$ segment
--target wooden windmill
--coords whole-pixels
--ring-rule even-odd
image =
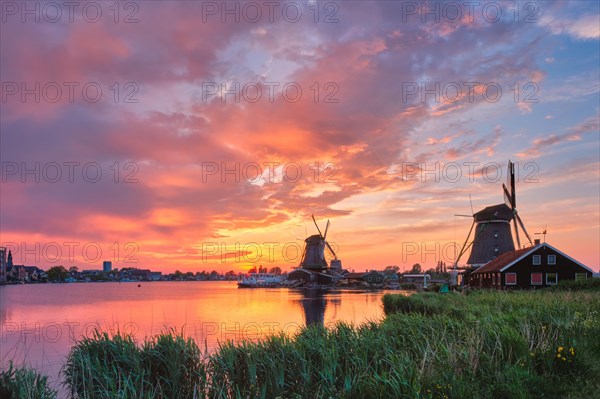
[[[521,249],[521,244],[518,231],[519,225],[532,246],[533,244],[517,211],[516,204],[516,197],[514,164],[509,160],[508,169],[508,182],[510,190],[503,183],[503,191],[506,203],[489,206],[472,215],[473,221],[467,237],[458,255],[454,265],[455,271],[461,257],[471,248],[471,253],[466,263],[472,267],[478,267],[483,265],[498,256],[509,251],[513,251],[515,247],[511,231],[511,220],[514,224],[517,247]],[[473,241],[469,241],[473,230],[475,231]]]
[[[317,270],[323,270],[328,268],[328,266],[325,254],[325,248],[327,248],[328,254],[332,255],[331,264],[331,268],[341,268],[341,262],[337,257],[336,253],[326,239],[330,223],[327,219],[324,235],[321,231],[313,215],[312,214],[312,219],[316,227],[319,234],[311,235],[305,239],[305,249],[299,266],[304,269]]]

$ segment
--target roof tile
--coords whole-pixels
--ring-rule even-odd
[[[510,263],[516,260],[525,254],[535,249],[535,247],[529,247],[525,248],[507,252],[500,255],[494,259],[490,261],[483,266],[477,269],[474,273],[481,273],[498,272],[504,267]]]

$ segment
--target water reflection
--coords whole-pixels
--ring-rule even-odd
[[[325,313],[328,304],[333,307],[333,313],[332,318],[336,318],[338,306],[341,304],[341,298],[337,292],[315,288],[306,288],[300,290],[302,297],[299,301],[304,315],[305,325],[309,326],[314,324],[319,325],[324,325]]]
[[[25,363],[50,376],[54,386],[60,383],[59,372],[71,348],[82,336],[90,336],[97,327],[103,331],[131,333],[138,343],[163,331],[182,331],[211,353],[224,341],[256,340],[269,335],[281,333],[293,335],[301,326],[315,324],[329,326],[337,322],[360,323],[381,318],[383,314],[381,307],[381,292],[305,289],[238,289],[236,285],[225,282],[157,282],[141,284],[139,288],[136,283],[85,283],[0,286],[0,368],[12,360],[19,364]]]

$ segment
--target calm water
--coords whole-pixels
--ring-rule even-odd
[[[380,320],[383,316],[381,301],[382,292],[331,291],[326,293],[311,290],[267,289],[238,289],[236,282],[154,282],[146,283],[112,283],[88,283],[0,286],[0,354],[2,367],[12,359],[19,363],[25,362],[50,376],[55,380],[69,350],[78,339],[98,328],[107,331],[120,331],[131,333],[140,340],[172,328],[194,338],[199,345],[211,351],[215,349],[219,341],[247,339],[252,340],[281,331],[291,335],[308,323],[323,323],[327,325],[340,320],[357,324],[372,320]]]

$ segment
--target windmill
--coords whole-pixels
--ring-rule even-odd
[[[454,270],[457,271],[459,259],[471,248],[470,255],[466,263],[475,267],[479,267],[500,255],[515,249],[511,231],[511,222],[513,222],[518,247],[521,248],[518,227],[519,225],[531,244],[531,240],[517,211],[516,204],[516,197],[514,164],[509,160],[508,169],[508,182],[511,191],[503,183],[503,191],[506,203],[489,206],[474,214],[471,202],[471,207],[473,222],[463,245],[454,264]],[[473,241],[469,241],[473,232],[474,236]],[[455,215],[468,217],[470,215]]]
[[[510,207],[513,213],[513,219],[515,235],[518,249],[522,248],[519,235],[518,226],[519,225],[523,231],[531,246],[533,246],[532,241],[517,211],[516,204],[515,174],[514,164],[509,159],[507,178],[507,182],[510,186],[510,192],[505,184],[502,185],[505,199],[506,205]]]
[[[333,257],[330,262],[331,268],[341,268],[341,262],[337,257],[336,253],[326,239],[330,223],[327,219],[324,235],[321,231],[313,215],[311,216],[319,234],[311,235],[305,239],[305,247],[301,262],[300,263],[300,268],[305,269],[320,270],[329,268],[325,255],[325,247],[328,251],[328,257],[330,253]]]

